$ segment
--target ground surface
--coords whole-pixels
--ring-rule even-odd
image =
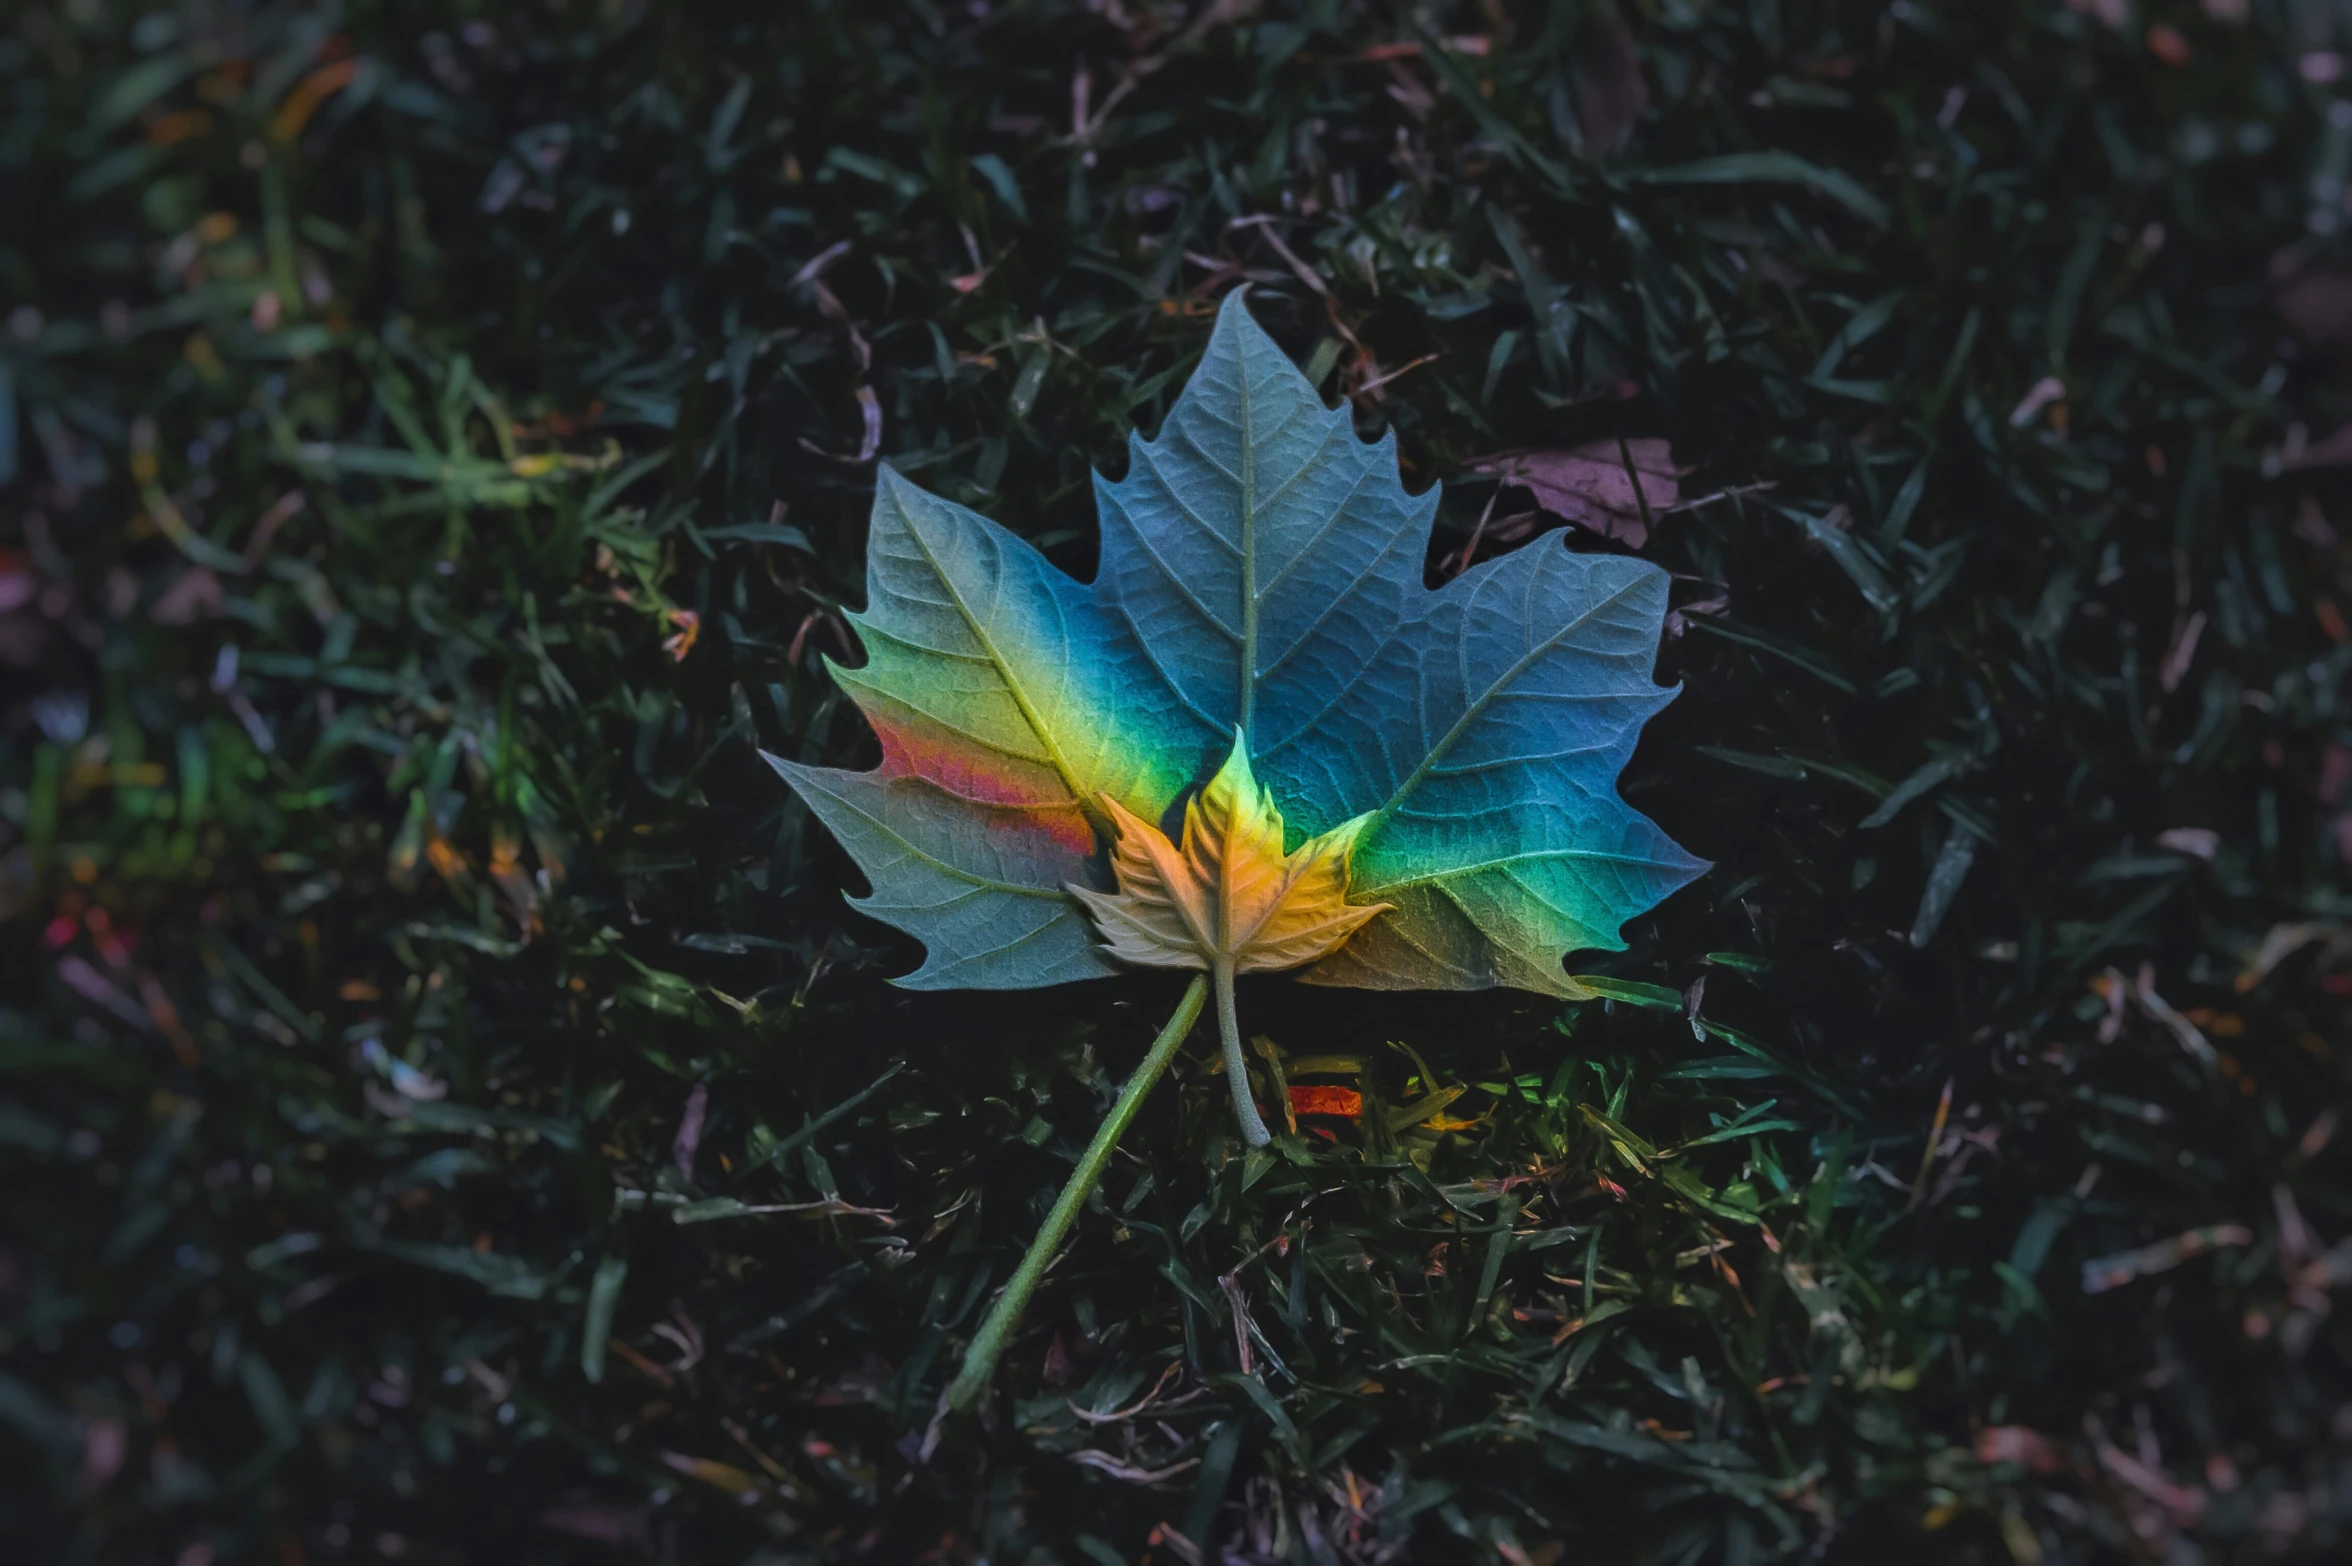
[[[0,825],[0,1528],[41,1561],[535,1561],[2340,1560],[2352,1521],[2347,1070],[2345,489],[2336,471],[2352,288],[2332,267],[2352,147],[2332,10],[2280,0],[2134,5],[964,3],[156,9],[79,0],[18,12],[0,47],[0,653],[10,669]],[[1091,569],[1090,469],[1121,471],[1128,427],[1155,428],[1224,291],[1247,281],[1266,326],[1444,497],[1431,579],[1558,521],[1472,466],[1495,451],[1668,440],[1687,509],[1588,522],[1574,547],[1639,550],[1679,574],[1661,675],[1684,686],[1628,771],[1626,795],[1716,868],[1629,931],[1609,1004],[1249,988],[1243,1006],[1294,1074],[1361,1100],[1244,1159],[1205,1040],[1154,1097],[1012,1352],[985,1424],[931,1423],[964,1338],[1175,991],[1152,979],[1026,995],[912,996],[887,986],[913,954],[841,902],[855,875],[756,755],[857,762],[872,744],[822,672],[855,603],[876,456]]]

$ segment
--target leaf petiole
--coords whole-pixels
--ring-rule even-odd
[[[1071,1228],[1082,1204],[1100,1181],[1111,1154],[1141,1104],[1197,1021],[1206,997],[1209,982],[1206,975],[1193,977],[1175,1010],[1121,1090],[1119,1096],[1076,1165],[1050,1213],[968,1347],[960,1367],[945,1396],[946,1408],[960,1412],[970,1410],[985,1392],[1003,1352],[1043,1274]],[[1224,1018],[1232,1018],[1229,970],[1219,986]],[[1229,1060],[1239,1059],[1229,1044]],[[1240,1103],[1248,1103],[1245,1088]]]
[[[1234,991],[1235,969],[1230,958],[1216,962],[1213,968],[1221,1043],[1236,1113],[1245,1142],[1253,1147],[1263,1147],[1271,1141],[1270,1133],[1254,1103],[1238,1027]]]

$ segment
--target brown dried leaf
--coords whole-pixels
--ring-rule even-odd
[[[1620,16],[1611,14],[1599,29],[1589,56],[1576,67],[1575,82],[1578,119],[1588,153],[1597,157],[1613,152],[1651,104],[1631,30]]]
[[[1564,450],[1524,449],[1497,453],[1469,464],[1473,471],[1501,474],[1505,483],[1528,488],[1543,509],[1638,549],[1647,546],[1649,521],[1680,501],[1679,471],[1665,439],[1642,438],[1629,440],[1603,439]]]

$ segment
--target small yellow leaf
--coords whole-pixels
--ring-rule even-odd
[[[1257,784],[1240,734],[1228,760],[1186,808],[1180,844],[1106,794],[1099,801],[1117,831],[1111,860],[1120,891],[1111,894],[1074,886],[1068,890],[1088,908],[1111,955],[1137,965],[1207,970],[1229,961],[1233,973],[1290,969],[1321,958],[1390,904],[1355,905],[1347,901],[1348,855],[1369,817],[1352,819],[1285,854],[1283,821],[1270,792]]]

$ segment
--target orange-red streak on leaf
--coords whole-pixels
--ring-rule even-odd
[[[883,745],[883,773],[918,778],[954,796],[1010,813],[989,818],[989,830],[1043,832],[1072,853],[1091,854],[1095,847],[1094,831],[1077,805],[1044,768],[991,767],[963,737],[942,732],[877,703],[866,714]]]

